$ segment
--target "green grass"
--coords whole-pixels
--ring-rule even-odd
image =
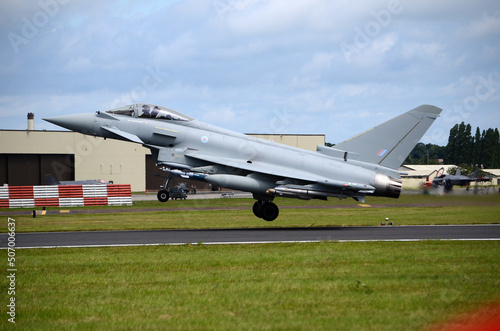
[[[398,200],[383,198],[368,198],[366,202],[374,207],[360,208],[354,200],[304,201],[289,199],[275,199],[276,203],[280,206],[280,216],[273,222],[266,222],[255,217],[251,210],[254,199],[227,199],[171,201],[164,203],[154,201],[138,203],[129,207],[113,207],[73,208],[69,214],[48,215],[32,218],[26,209],[26,216],[15,216],[17,232],[66,231],[127,230],[161,229],[214,228],[290,227],[335,226],[378,226],[387,217],[397,225],[464,224],[488,224],[499,223],[500,207],[500,195],[454,196],[444,196],[404,195]],[[1,217],[0,232],[7,232],[7,217]],[[83,210],[104,211],[97,214],[78,214],[74,212]],[[344,207],[336,209],[324,208],[337,205]]]
[[[146,330],[153,329],[212,330],[259,329],[376,330],[419,330],[485,304],[500,300],[499,242],[464,242],[426,241],[422,242],[404,242],[341,243],[329,242],[302,244],[229,245],[204,246],[196,245],[177,246],[35,249],[17,251],[17,308],[16,327],[23,330],[114,329]],[[6,304],[7,278],[1,276],[2,303]],[[0,329],[7,329],[7,314],[2,314]]]
[[[470,242],[426,241],[422,242],[323,243],[207,246],[193,245],[177,246],[33,249],[16,251],[16,322],[18,328],[25,330],[105,329],[176,329],[189,330],[280,329],[369,330],[420,330],[492,302],[500,302],[500,285],[499,242],[477,241]],[[129,207],[89,207],[100,214],[75,214],[80,208],[73,208],[70,214],[40,216],[16,216],[16,232],[190,228],[210,228],[379,225],[387,216],[397,225],[422,224],[498,224],[500,212],[500,195],[479,196],[430,196],[408,195],[396,200],[377,198],[366,199],[374,208],[359,208],[353,200],[305,201],[277,198],[276,203],[281,207],[280,216],[275,222],[266,222],[256,218],[251,211],[252,199],[195,200],[160,202],[141,202]],[[0,277],[1,302],[7,305],[7,277]],[[7,329],[7,315],[3,314],[0,329]],[[6,232],[7,216],[2,216],[1,232]],[[326,209],[331,205],[343,205],[338,209]],[[307,210],[302,206],[315,206]]]

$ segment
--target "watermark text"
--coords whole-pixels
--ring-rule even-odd
[[[7,260],[7,277],[9,281],[7,290],[8,298],[7,308],[8,322],[15,323],[16,313],[16,274],[17,270],[16,265],[16,253],[15,249],[16,243],[16,223],[15,219],[8,218],[8,225],[7,223],[8,236],[7,249],[8,253]]]

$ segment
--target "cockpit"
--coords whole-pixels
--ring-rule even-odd
[[[118,115],[128,116],[142,118],[146,118],[163,120],[178,121],[191,121],[194,119],[171,109],[164,107],[156,105],[150,104],[133,104],[126,106],[106,111],[108,113]]]

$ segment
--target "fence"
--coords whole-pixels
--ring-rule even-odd
[[[54,207],[71,207],[84,206],[107,205],[132,205],[131,188],[129,184],[111,184],[107,185],[103,184],[101,185],[61,185],[39,186],[0,186],[0,208],[13,208]]]

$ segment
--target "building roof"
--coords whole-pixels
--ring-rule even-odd
[[[438,171],[439,169],[444,168],[446,174],[448,170],[448,169],[452,167],[458,167],[455,165],[402,165],[399,169],[400,172],[408,173],[408,175],[404,175],[404,176],[413,177],[426,177],[432,175],[433,173]]]
[[[484,172],[489,173],[496,177],[500,177],[500,169],[482,169]]]

